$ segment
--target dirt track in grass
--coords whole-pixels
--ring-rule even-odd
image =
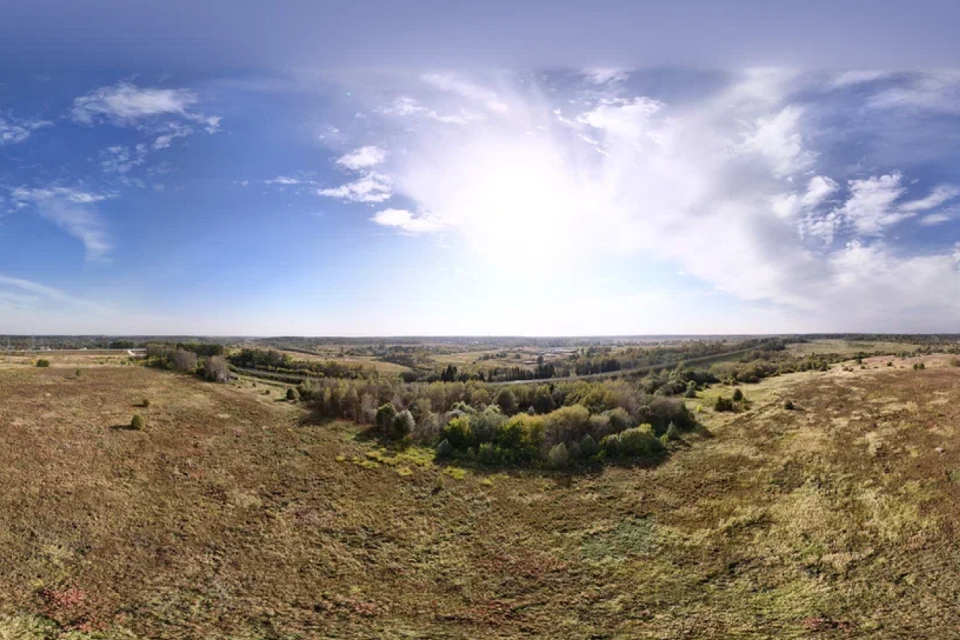
[[[435,466],[425,451],[389,452],[358,436],[360,428],[344,423],[310,425],[301,406],[280,402],[282,388],[219,385],[135,366],[88,366],[77,379],[74,362],[44,370],[16,364],[0,368],[0,638],[54,638],[71,628],[75,637],[334,638],[827,638],[955,637],[960,635],[960,530],[960,369],[947,366],[947,357],[927,356],[925,371],[913,371],[911,360],[867,359],[863,370],[793,374],[742,387],[752,407],[742,414],[699,413],[712,437],[691,437],[657,468],[606,468],[567,474],[532,471],[478,472]],[[690,405],[708,407],[722,387],[713,387]],[[141,413],[148,426],[140,432],[119,428]],[[799,409],[782,409],[787,398]]]

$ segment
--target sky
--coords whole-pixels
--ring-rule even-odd
[[[601,335],[844,332],[958,332],[960,323],[960,48],[949,29],[960,17],[953,3],[864,3],[656,2],[208,2],[38,2],[0,7],[0,333],[145,335]]]

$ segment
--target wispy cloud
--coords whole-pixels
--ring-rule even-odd
[[[378,212],[369,219],[379,225],[395,228],[409,235],[416,235],[440,231],[448,226],[444,221],[437,217],[429,214],[415,214],[407,210],[390,208]]]
[[[9,114],[4,115],[0,112],[0,146],[2,146],[24,142],[37,130],[46,127],[53,126],[52,122],[36,119],[26,119],[16,118]]]
[[[374,145],[367,145],[359,148],[349,153],[342,156],[336,160],[337,164],[351,170],[355,171],[375,166],[383,162],[386,158],[386,151]]]
[[[376,112],[386,115],[402,117],[418,116],[446,124],[463,125],[480,118],[463,110],[458,114],[440,114],[435,110],[424,106],[414,99],[409,97],[399,97],[389,106],[378,108]]]
[[[193,109],[199,102],[199,98],[193,91],[186,89],[172,89],[142,88],[128,82],[121,82],[115,85],[102,87],[75,99],[69,116],[77,123],[89,125],[105,122],[118,126],[135,128],[153,136],[152,149],[157,150],[169,147],[174,139],[194,135],[198,128],[209,134],[219,131],[221,117],[209,116]]]
[[[21,205],[32,205],[43,218],[57,225],[69,234],[82,242],[86,250],[87,260],[97,261],[105,259],[112,248],[111,240],[96,208],[97,204],[112,196],[66,187],[52,187],[33,189],[18,187],[11,192],[12,201]]]
[[[390,178],[377,172],[369,172],[352,182],[336,187],[318,189],[316,193],[321,196],[331,197],[347,201],[365,203],[383,203],[392,196],[392,182]]]
[[[851,223],[858,233],[869,236],[881,236],[887,228],[912,217],[921,212],[936,208],[960,195],[960,189],[951,185],[939,185],[927,196],[921,199],[905,202],[900,201],[907,191],[901,172],[895,171],[888,174],[849,181],[850,198],[836,212]]]

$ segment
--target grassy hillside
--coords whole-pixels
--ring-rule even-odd
[[[713,638],[950,637],[957,629],[960,570],[954,559],[960,535],[954,524],[960,498],[960,369],[947,366],[947,357],[928,356],[926,371],[913,371],[911,361],[865,360],[867,369],[793,374],[742,387],[753,406],[742,414],[714,414],[709,408],[721,386],[690,402],[711,435],[690,437],[657,468],[609,467],[589,473],[518,471],[487,473],[435,465],[424,451],[386,452],[348,423],[311,424],[301,406],[281,402],[283,388],[250,382],[232,387],[133,366],[86,366],[77,378],[75,361],[45,369],[9,364],[0,373],[0,638],[372,638]],[[124,429],[135,412],[147,420],[143,432]]]

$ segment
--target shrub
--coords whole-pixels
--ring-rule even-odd
[[[582,456],[588,458],[592,458],[599,450],[599,446],[594,438],[589,433],[582,438],[579,444]]]
[[[954,357],[950,359],[950,366],[956,367],[960,367],[960,358]]]
[[[454,453],[454,448],[448,440],[444,438],[437,447],[436,452],[436,456],[441,459],[444,459],[452,457]]]
[[[527,460],[537,457],[544,442],[544,421],[542,417],[523,414],[517,414],[506,421],[499,427],[495,435],[495,443],[512,459],[520,461]]]
[[[590,414],[586,408],[578,404],[558,409],[546,415],[543,419],[546,435],[546,443],[551,447],[559,443],[579,440],[588,430]]]
[[[381,435],[389,435],[393,427],[393,422],[398,412],[390,402],[379,407],[376,412],[374,422],[375,428]]]
[[[553,412],[556,408],[556,404],[548,386],[542,385],[537,388],[535,395],[533,399],[532,406],[537,414],[547,414]]]
[[[139,414],[135,414],[132,418],[130,425],[130,428],[134,430],[141,430],[144,428],[145,424],[143,417]]]
[[[628,429],[621,433],[619,438],[620,444],[620,455],[628,457],[650,457],[661,453],[663,449],[663,445],[656,437],[652,426],[648,424],[644,424],[637,427]]]
[[[893,363],[892,361],[888,361],[886,365],[888,367],[893,367]]]
[[[696,420],[683,401],[663,397],[653,398],[649,405],[642,407],[638,413],[638,422],[651,424],[657,434],[664,433],[670,422],[674,422],[681,431],[689,431],[696,427]],[[629,426],[636,426],[636,422]]]
[[[620,434],[611,434],[603,438],[600,443],[600,447],[607,457],[614,458],[619,456],[621,447]]]
[[[51,365],[50,364],[49,360],[43,359],[39,359],[36,364],[36,366],[42,368],[48,367]]]
[[[679,440],[681,437],[680,431],[672,421],[668,426],[667,430],[665,433],[666,439],[674,441]]]
[[[783,406],[785,410],[791,411],[795,409],[795,407],[791,400],[787,400],[784,404]]]
[[[497,394],[494,399],[494,401],[500,408],[503,413],[507,416],[513,415],[517,410],[517,406],[516,397],[510,389],[506,388],[502,388]]]
[[[693,381],[689,381],[684,395],[687,398],[695,398],[697,391],[697,384]]]
[[[299,391],[295,388],[287,388],[286,396],[286,400],[296,402],[300,400],[300,395]]]
[[[506,422],[507,418],[496,404],[492,404],[474,417],[471,417],[471,426],[477,442],[492,442],[499,427]]]
[[[580,445],[576,442],[572,442],[568,448],[568,452],[570,460],[573,461],[580,459],[582,456],[582,451]]]
[[[726,412],[734,410],[734,404],[732,400],[725,398],[721,396],[718,396],[714,407],[715,411],[720,412]]]
[[[565,468],[569,463],[569,454],[567,448],[562,441],[550,449],[547,457],[550,464],[556,468]]]
[[[170,362],[173,368],[182,372],[193,372],[197,369],[198,358],[197,353],[179,348],[170,356]]]
[[[411,435],[416,425],[415,421],[412,414],[408,409],[397,414],[393,421],[393,438],[402,439]]]
[[[740,402],[744,400],[744,396],[741,389],[737,388],[734,392],[732,398],[733,402]]]
[[[77,369],[75,373],[75,375],[77,378],[81,377],[81,373],[82,373],[80,369]]]
[[[145,398],[141,402],[141,406],[144,408],[149,408],[150,404],[150,400]]]
[[[918,367],[920,370],[924,370],[925,368],[925,363],[921,362]]]
[[[474,442],[474,436],[468,415],[464,415],[452,418],[441,431],[441,437],[449,442],[454,448],[459,450],[470,447]]]
[[[229,366],[225,358],[221,356],[206,356],[203,362],[203,374],[206,379],[213,382],[228,382],[230,378],[230,371]]]
[[[633,424],[634,424],[628,412],[624,408],[618,407],[604,412],[602,415],[608,418],[609,424],[609,428],[612,433],[618,433],[628,428]]]
[[[477,452],[477,459],[479,463],[486,465],[491,465],[496,464],[499,460],[499,452],[493,444],[489,442],[486,442],[479,445]]]

